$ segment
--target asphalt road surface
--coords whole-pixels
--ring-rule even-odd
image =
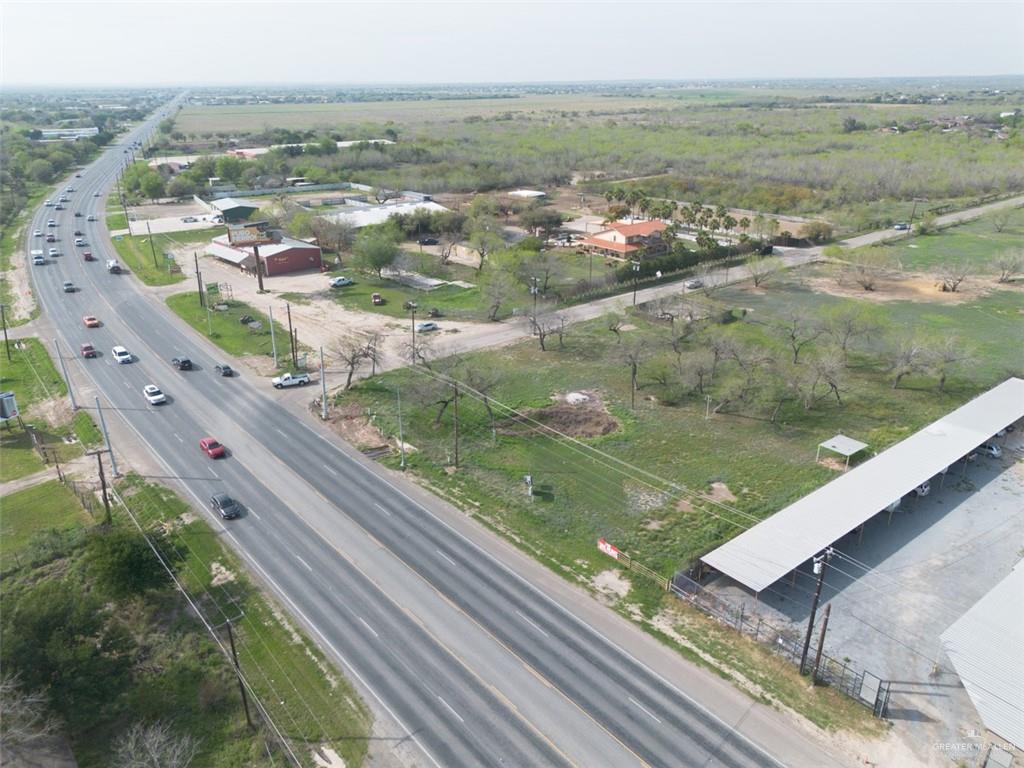
[[[268,381],[215,376],[216,353],[155,299],[139,291],[131,275],[108,274],[103,262],[115,256],[105,230],[104,197],[125,157],[122,146],[153,131],[160,115],[130,133],[75,179],[66,212],[40,208],[28,229],[29,248],[48,248],[31,230],[47,232],[46,219],[57,218],[60,256],[30,267],[39,302],[60,335],[62,355],[90,384],[78,390],[79,404],[89,406],[97,394],[123,419],[229,540],[322,646],[345,666],[422,752],[425,763],[440,766],[724,766],[751,768],[783,764],[562,605],[502,564],[392,482],[340,448],[331,436],[295,418],[275,402]],[[238,519],[224,522],[208,511],[207,498],[220,490],[239,498],[247,511]],[[198,439],[211,433],[229,448],[230,457],[214,462],[198,450]],[[141,389],[153,382],[169,396],[166,405],[148,405]],[[71,232],[81,228],[96,261],[85,262]],[[133,363],[118,365],[109,351],[117,343],[133,352]],[[193,360],[197,369],[179,373],[168,362],[182,353]],[[80,358],[79,343],[89,341],[102,353],[97,359]],[[81,322],[85,314],[97,315],[104,325],[88,330]],[[94,224],[73,216],[76,210],[99,216]],[[800,764],[837,764],[824,756]],[[78,286],[72,294],[60,289],[66,279]],[[780,741],[800,740],[796,734],[779,734]]]

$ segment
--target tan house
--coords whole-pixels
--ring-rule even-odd
[[[613,224],[607,229],[583,239],[582,244],[586,250],[608,256],[623,258],[629,258],[640,255],[655,255],[664,252],[669,247],[662,233],[668,228],[664,222],[656,220],[632,223],[618,222]]]

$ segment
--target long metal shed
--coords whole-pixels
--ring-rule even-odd
[[[811,493],[701,558],[704,563],[758,593],[787,574],[924,482],[937,475],[1011,424],[1024,417],[1024,379],[1010,378],[918,432]]]
[[[1020,561],[1008,575],[983,597],[941,635],[943,647],[987,729],[1020,749],[1024,749],[1024,630],[1024,561]]]

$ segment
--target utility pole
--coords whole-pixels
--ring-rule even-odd
[[[406,465],[406,457],[404,440],[402,416],[401,405],[400,388],[396,388],[398,415],[399,438],[400,446],[400,456],[401,454],[400,468],[404,470]]]
[[[69,376],[64,359],[61,353],[59,342],[57,339],[53,339],[54,343],[56,354],[62,370],[65,379],[67,383],[69,397],[73,411],[77,411],[77,404],[74,397],[72,383]]]
[[[201,273],[198,262],[198,255],[196,251],[194,251],[194,260],[196,273],[199,302],[200,307],[205,307],[204,293]]]
[[[533,310],[532,321],[534,332],[537,330],[537,313],[538,291],[538,284],[539,278],[535,276],[530,278],[531,282],[530,292],[533,297]]]
[[[108,496],[104,470],[101,457],[104,452],[102,449],[88,453],[87,455],[95,455],[97,459],[98,469],[101,486],[101,494],[105,509],[105,524],[109,526],[112,522],[110,505]]]
[[[320,350],[320,373],[322,393],[322,410],[321,417],[324,422],[328,419],[326,372],[324,362],[324,355],[323,348],[321,345]]]
[[[816,588],[811,607],[807,630],[802,652],[800,666],[800,674],[803,674],[809,649],[817,608],[820,598],[828,562],[834,552],[830,546],[822,554],[815,557],[813,561],[814,573],[818,576]]]
[[[298,366],[298,360],[297,356],[298,352],[298,345],[299,347],[297,329],[294,329],[293,333],[292,342],[292,346],[293,366],[297,368]]]
[[[411,364],[415,366],[416,360],[416,341],[415,318],[417,306],[415,302],[411,302],[409,307],[411,314],[411,332],[412,336],[411,349]]]
[[[255,730],[255,727],[252,721],[249,709],[246,690],[242,678],[233,635],[232,624],[230,620],[226,621],[230,646],[234,665],[238,681],[247,723],[250,729]]]
[[[106,449],[110,454],[112,469],[112,473],[114,477],[118,476],[116,461],[105,422],[105,420],[98,396],[95,399],[97,412],[99,416],[101,428],[103,433],[106,446]]]
[[[632,260],[632,267],[634,278],[633,301],[633,305],[635,308],[637,301],[637,291],[639,274],[641,263],[637,260]]]
[[[454,400],[453,404],[454,408],[454,465],[457,470],[459,464],[459,415],[458,408],[459,396],[458,383],[453,383],[454,391]]]
[[[12,359],[7,330],[5,310],[7,305],[0,304],[0,323],[2,323],[4,342],[6,354],[9,363]]]
[[[297,365],[294,344],[294,334],[290,309],[290,303],[286,303],[286,308],[288,320],[289,336],[289,340],[292,363],[293,367]]]
[[[263,264],[259,252],[258,245],[254,245],[253,248],[256,265],[257,278],[258,282],[258,290],[260,294],[264,293],[263,274]]]
[[[155,269],[158,269],[159,267],[155,251],[155,247],[151,231],[150,224],[149,220],[147,218],[146,222],[147,234],[149,242],[151,248],[151,252]]]
[[[272,309],[270,305],[269,310],[270,327],[272,346],[272,351],[275,369],[278,367],[278,360],[274,327],[274,323]]]
[[[812,685],[817,681],[820,664],[823,651],[823,646],[830,615],[831,603],[826,604],[822,627],[819,638],[816,655],[812,675]]]

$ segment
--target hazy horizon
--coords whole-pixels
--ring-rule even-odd
[[[404,3],[117,3],[9,2],[0,7],[0,75],[5,88],[256,86],[407,86],[664,82],[668,83],[1007,77],[1024,75],[1024,2],[848,2],[799,3],[795,2],[657,3],[580,2]]]

